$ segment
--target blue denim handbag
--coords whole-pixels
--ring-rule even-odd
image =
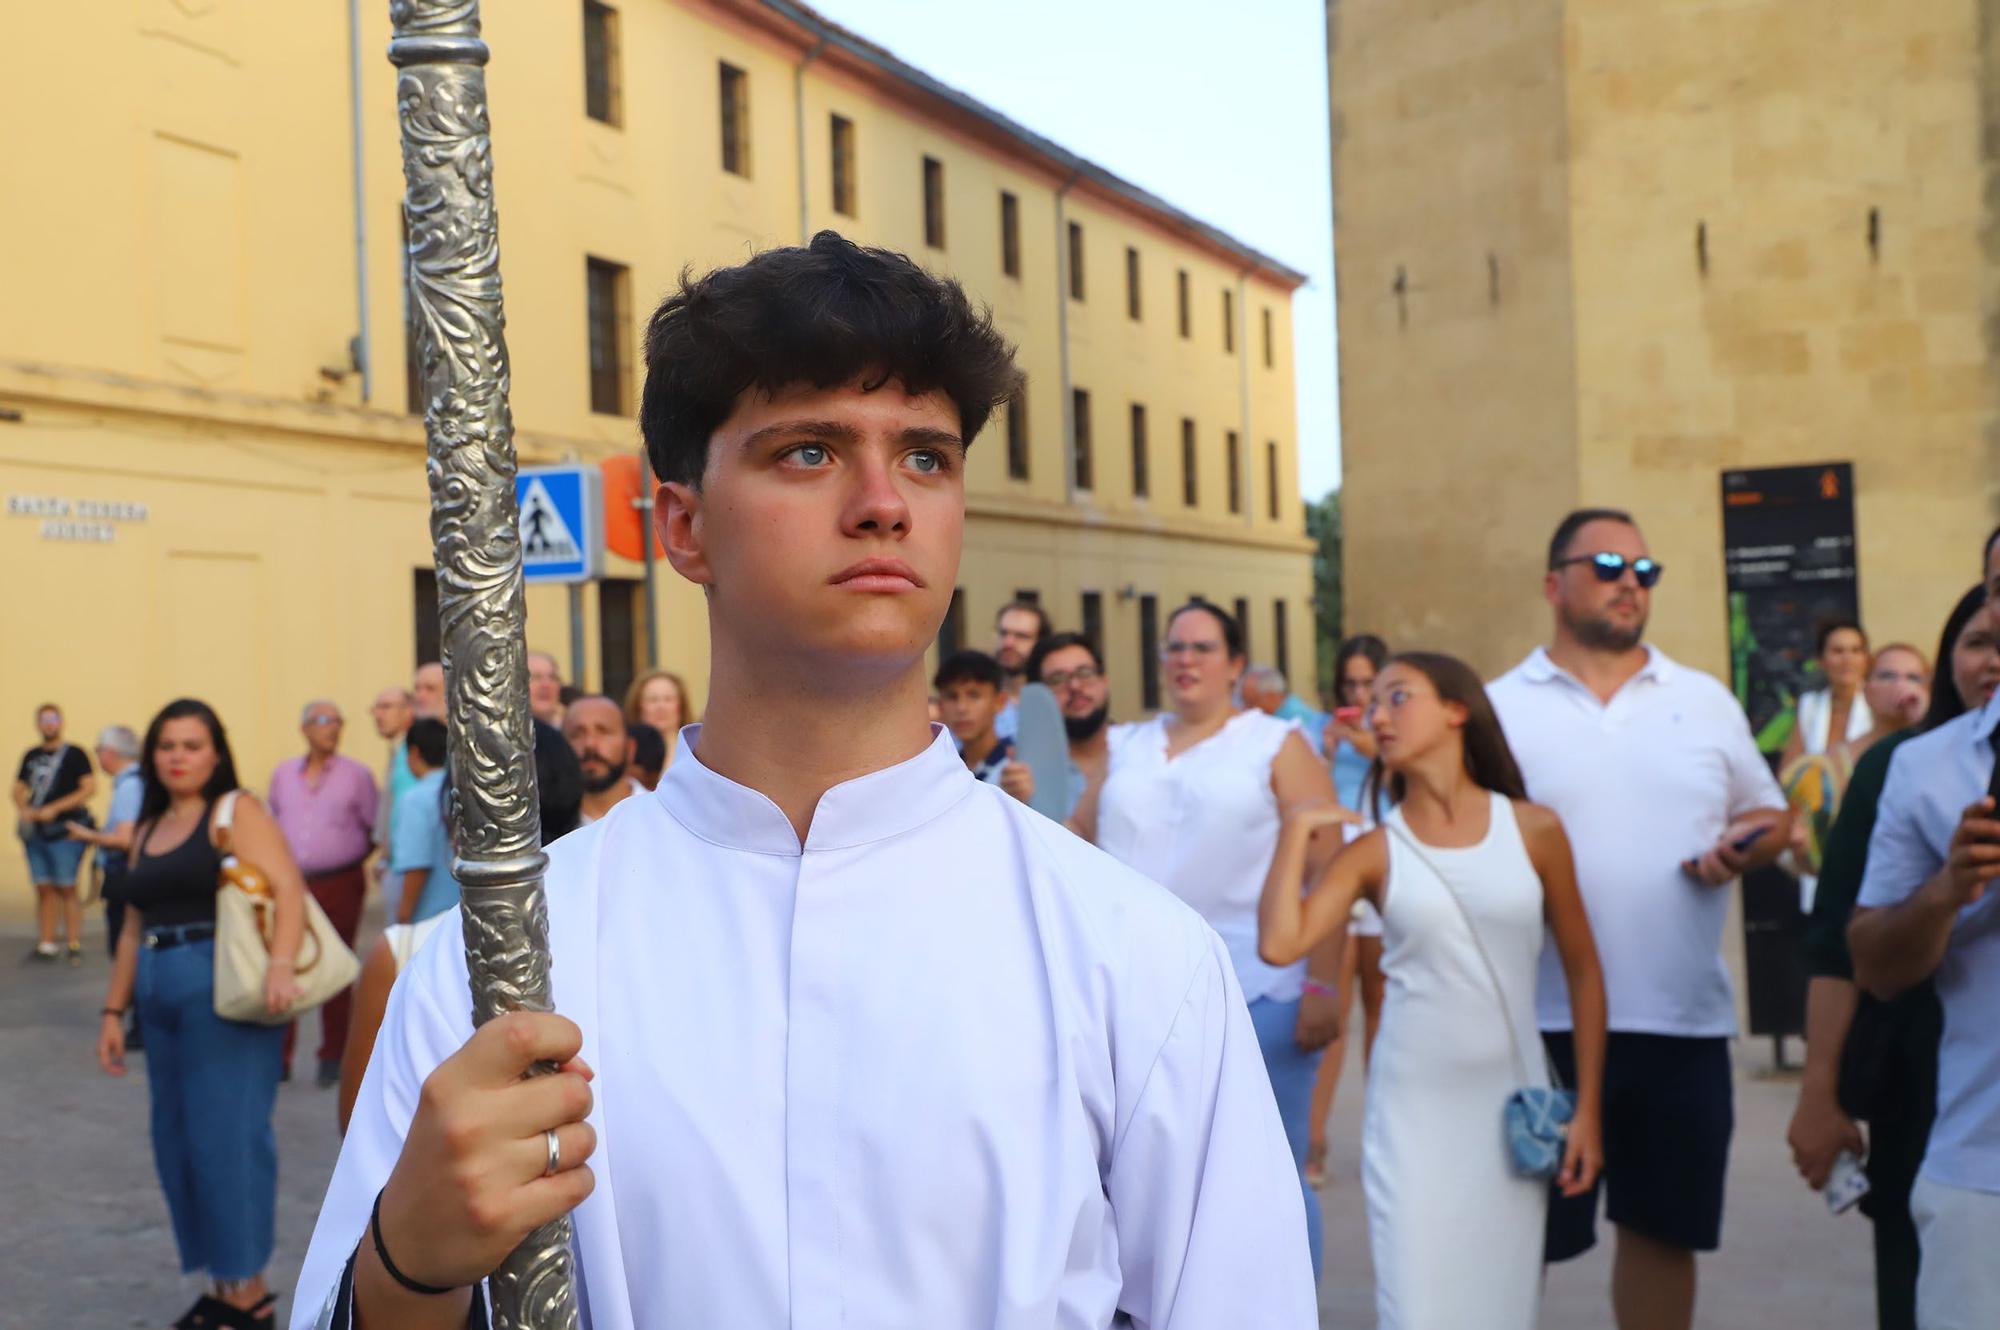
[[[1529,1086],[1515,1091],[1507,1099],[1504,1112],[1505,1137],[1513,1170],[1519,1177],[1552,1179],[1560,1169],[1566,1145],[1567,1129],[1576,1109],[1574,1092],[1559,1086]]]
[[[1552,1179],[1559,1172],[1566,1147],[1568,1127],[1574,1116],[1576,1104],[1574,1092],[1562,1086],[1560,1076],[1543,1051],[1548,1085],[1527,1084],[1508,1095],[1503,1108],[1503,1139],[1514,1174],[1525,1178]],[[1391,822],[1383,822],[1386,829],[1403,841],[1407,848],[1428,867],[1458,908],[1493,984],[1517,1064],[1526,1066],[1502,985],[1469,911],[1443,871],[1408,834]]]

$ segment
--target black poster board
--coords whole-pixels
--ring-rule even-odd
[[[1774,761],[1789,734],[1792,703],[1800,692],[1817,684],[1814,641],[1819,624],[1833,617],[1859,617],[1852,464],[1838,463],[1731,471],[1722,476],[1723,533],[1732,685],[1765,754]],[[1747,875],[1742,888],[1750,1032],[1778,1038],[1782,1063],[1782,1036],[1803,1032],[1806,979],[1800,952],[1805,922],[1797,880],[1774,866]]]
[[[1814,685],[1814,637],[1818,624],[1832,617],[1859,616],[1852,464],[1836,463],[1725,472],[1722,478],[1723,529],[1732,686],[1767,754],[1783,746],[1783,733],[1768,743],[1766,731],[1787,712],[1799,692]]]

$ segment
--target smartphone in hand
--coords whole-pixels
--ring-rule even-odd
[[[1730,843],[1731,848],[1739,854],[1746,853],[1772,829],[1767,825],[1759,825],[1752,828]],[[1690,878],[1699,881],[1698,864],[1699,856],[1684,859],[1680,866],[1683,873]]]

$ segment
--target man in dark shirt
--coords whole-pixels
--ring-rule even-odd
[[[38,941],[29,958],[49,962],[63,955],[55,936],[59,916],[65,924],[68,957],[71,965],[81,965],[81,904],[75,888],[85,845],[69,835],[66,823],[89,820],[85,805],[95,790],[92,764],[83,750],[62,740],[63,716],[55,704],[45,704],[36,711],[41,743],[27,750],[21,761],[14,790],[19,832],[26,847],[31,879],[37,891]]]

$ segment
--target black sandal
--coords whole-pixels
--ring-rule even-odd
[[[173,1330],[275,1330],[275,1306],[278,1296],[274,1293],[268,1293],[249,1310],[237,1308],[210,1294],[205,1294],[179,1319],[173,1323]]]

